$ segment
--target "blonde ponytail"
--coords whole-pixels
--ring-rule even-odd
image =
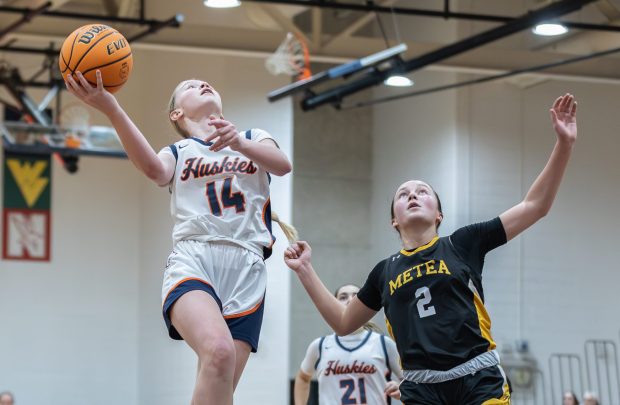
[[[362,326],[362,328],[369,331],[373,331],[380,334],[384,334],[384,333],[374,322],[370,321],[368,322]]]
[[[298,233],[296,229],[292,226],[280,220],[279,216],[275,212],[271,211],[271,217],[273,221],[278,223],[283,232],[290,243],[295,243],[298,239]]]

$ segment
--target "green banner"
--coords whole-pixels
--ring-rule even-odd
[[[49,155],[31,155],[15,154],[5,151],[3,169],[3,203],[4,209],[20,209],[49,210],[51,205],[51,160]]]

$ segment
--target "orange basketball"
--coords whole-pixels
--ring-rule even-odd
[[[131,72],[133,64],[131,51],[128,41],[114,28],[100,24],[90,24],[78,28],[64,40],[59,57],[59,67],[64,79],[69,73],[74,74],[79,70],[91,85],[96,86],[96,69],[101,70],[103,85],[108,91],[113,93],[119,90],[127,80]]]

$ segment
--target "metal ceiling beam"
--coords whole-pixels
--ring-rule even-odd
[[[0,31],[0,40],[7,34],[13,31],[18,28],[22,25],[29,22],[36,16],[40,14],[52,6],[52,2],[48,1],[39,7],[31,10],[30,12],[25,14],[17,21],[5,28]]]
[[[322,10],[319,8],[314,8],[312,11],[312,46],[315,51],[320,51],[322,47],[323,25],[323,19]]]
[[[371,1],[364,4],[340,3],[333,1],[327,2],[324,0],[244,0],[246,1],[301,6],[351,10],[365,12],[392,13],[404,15],[428,17],[447,19],[456,19],[504,23],[515,21],[518,17],[458,12],[450,11],[449,7],[441,11],[437,10],[397,7],[388,7],[375,4]],[[564,25],[569,28],[589,30],[596,30],[620,32],[620,27],[600,24],[594,24],[578,22],[564,21],[559,21]]]
[[[616,6],[609,0],[600,0],[596,5],[600,12],[604,14],[606,18],[610,21],[620,19],[620,12]]]
[[[124,23],[142,25],[147,25],[149,28],[127,39],[131,42],[138,40],[148,35],[151,35],[166,27],[172,27],[179,28],[184,18],[183,14],[178,14],[167,20],[144,19],[144,0],[140,2],[140,19],[114,16],[96,15],[80,13],[64,12],[48,10],[52,3],[48,1],[42,7],[35,9],[0,6],[0,12],[13,13],[18,13],[22,14],[21,20],[0,31],[0,38],[16,29],[24,23],[30,21],[34,16],[41,15],[51,17],[68,18],[86,20],[91,20],[119,23]],[[7,46],[3,47],[3,49],[8,51],[38,53],[48,53],[40,50],[35,50],[26,48],[18,49]]]
[[[313,50],[313,44],[310,40],[300,28],[287,16],[281,11],[277,8],[272,5],[265,4],[261,6],[262,10],[277,24],[281,27],[286,31],[292,32],[302,39]]]
[[[328,40],[323,46],[328,46],[344,38],[350,37],[353,34],[374,19],[375,19],[375,13],[367,13],[362,16],[353,22],[342,31]],[[385,0],[380,3],[381,6],[390,6],[398,0]]]
[[[133,14],[133,11],[135,11],[135,7],[134,0],[119,0],[118,12],[117,16],[128,16]]]
[[[54,56],[59,54],[59,50],[47,48],[20,47],[15,47],[8,45],[0,46],[0,51],[7,52],[17,53],[36,54],[50,55]]]
[[[5,67],[0,68],[0,84],[4,85],[15,100],[19,102],[23,109],[30,114],[37,123],[44,125],[52,125],[52,120],[44,110],[39,108],[35,101],[29,97],[24,88],[23,81],[17,69],[18,68],[3,66]]]
[[[71,0],[51,0],[52,4],[51,8],[49,9],[52,10],[57,9],[61,7],[65,4]]]
[[[167,20],[152,24],[144,31],[126,39],[130,42],[134,42],[148,35],[151,35],[159,31],[164,28],[169,27],[180,27],[180,26],[184,19],[184,17],[182,14],[178,14]]]
[[[114,16],[118,16],[118,12],[119,8],[115,0],[102,0],[103,5],[105,10],[108,15]]]
[[[473,49],[523,30],[545,20],[551,19],[579,10],[582,6],[597,0],[563,0],[526,14],[502,26],[486,31],[410,60],[405,62],[400,66],[393,67],[383,71],[375,71],[360,79],[306,98],[302,102],[302,108],[307,111],[328,103],[339,103],[344,97],[380,83],[393,74],[413,71]]]
[[[50,10],[45,10],[39,15],[47,17],[65,18],[72,19],[86,20],[115,23],[122,23],[140,25],[157,25],[162,23],[161,20],[138,18],[122,17],[102,15],[98,15],[83,13],[70,12]],[[11,13],[27,15],[33,11],[33,9],[27,8],[3,6],[0,6],[0,13]]]

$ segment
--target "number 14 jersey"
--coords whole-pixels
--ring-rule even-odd
[[[402,250],[382,261],[373,269],[357,296],[366,306],[377,311],[384,307],[388,329],[396,342],[404,370],[429,370],[446,371],[496,347],[490,332],[491,323],[485,307],[481,280],[485,253],[507,242],[502,222],[498,217],[492,220],[460,228],[448,237],[436,237],[425,245],[413,250]]]
[[[171,153],[176,159],[175,173],[170,185],[171,199],[171,213],[175,222],[172,235],[174,243],[183,240],[214,241],[229,241],[242,246],[266,258],[269,256],[274,239],[271,233],[271,215],[269,185],[270,179],[268,173],[244,155],[227,147],[217,152],[208,149],[213,144],[197,138],[185,138],[163,149],[160,153]],[[253,129],[239,133],[245,138],[255,142],[273,138],[265,130]]]

